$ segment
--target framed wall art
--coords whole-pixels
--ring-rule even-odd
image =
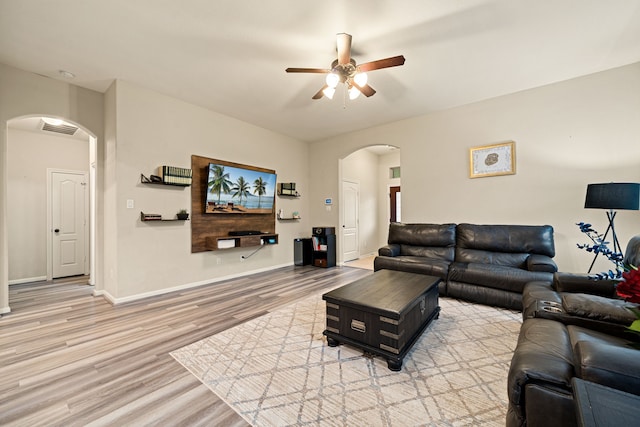
[[[473,147],[469,149],[470,169],[470,178],[484,177],[515,174],[515,142],[508,142],[499,144],[483,146]]]

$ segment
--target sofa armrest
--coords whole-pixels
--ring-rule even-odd
[[[571,342],[566,328],[562,323],[551,320],[535,319],[525,319],[521,327],[517,344],[511,362],[508,377],[508,393],[509,401],[522,412],[524,411],[524,394],[525,386],[530,383],[536,383],[554,389],[569,391],[573,371]]]
[[[392,257],[401,255],[400,254],[400,245],[398,244],[389,244],[379,248],[378,253],[381,256],[387,256]]]
[[[640,364],[638,360],[638,349],[628,346],[616,345],[607,343],[585,340],[576,342],[574,348],[574,362],[577,376],[585,380],[637,395],[640,388]]]
[[[582,274],[563,273],[559,272],[554,274],[553,284],[553,288],[558,292],[586,293],[589,294],[598,295],[611,298],[615,296],[615,284],[618,282],[614,280],[597,280],[589,279],[587,275]]]
[[[553,259],[547,256],[543,255],[535,254],[531,254],[527,259],[527,269],[530,271],[536,271],[554,273],[558,271],[557,265]]]

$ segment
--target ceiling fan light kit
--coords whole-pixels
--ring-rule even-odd
[[[351,100],[356,99],[361,93],[368,97],[373,96],[376,92],[372,87],[367,84],[368,80],[366,72],[386,68],[403,65],[405,61],[405,57],[401,55],[357,65],[355,60],[351,58],[351,44],[352,36],[345,33],[337,33],[337,46],[338,58],[332,62],[330,69],[308,68],[287,68],[285,71],[289,73],[326,73],[325,84],[311,99],[319,99],[324,96],[332,100],[335,93],[335,89],[339,83],[343,83],[347,86],[347,91]]]

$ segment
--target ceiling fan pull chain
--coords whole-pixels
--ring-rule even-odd
[[[347,104],[346,103],[347,95],[347,91],[346,89],[345,91],[343,87],[343,109],[346,109]]]

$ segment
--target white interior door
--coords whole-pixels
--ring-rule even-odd
[[[51,172],[51,192],[52,274],[54,278],[85,274],[87,273],[87,218],[87,173],[59,172]]]
[[[342,185],[343,203],[342,234],[343,262],[349,261],[359,258],[358,218],[359,216],[358,208],[359,204],[359,184],[344,180]]]

